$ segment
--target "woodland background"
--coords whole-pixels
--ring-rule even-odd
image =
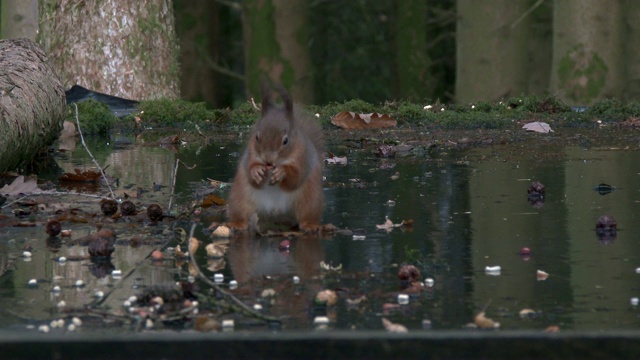
[[[589,105],[602,98],[615,98],[625,101],[640,101],[640,0],[231,0],[1,0],[1,38],[24,37],[36,39],[48,55],[67,89],[76,83],[94,90],[139,100],[164,96],[205,102],[214,107],[234,106],[257,94],[261,76],[265,74],[290,88],[297,102],[322,104],[359,98],[374,103],[396,100],[456,102],[495,101],[518,95],[554,95],[570,105]]]

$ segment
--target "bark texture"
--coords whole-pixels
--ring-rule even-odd
[[[0,41],[0,132],[2,136],[0,142],[0,173],[22,166],[30,162],[34,156],[47,148],[59,135],[66,112],[65,92],[58,78],[47,62],[47,58],[42,50],[33,42],[27,39],[6,39]]]
[[[0,34],[0,38],[27,38],[34,41],[36,37],[38,28],[38,0],[4,0],[0,2],[1,14],[0,25],[1,29]]]
[[[551,91],[557,93],[562,100],[571,105],[590,105],[598,99],[609,97],[620,97],[626,82],[624,78],[625,71],[623,30],[625,23],[623,18],[621,1],[577,0],[556,0],[554,4],[553,65],[551,75]]]
[[[54,70],[58,73],[65,88],[69,88],[75,84],[106,94],[137,100],[142,100],[161,97],[176,98],[180,96],[179,71],[178,58],[179,54],[174,25],[172,0],[151,0],[129,1],[111,0],[95,1],[73,0],[40,0],[40,15],[41,23],[39,42],[50,58]]]
[[[307,24],[308,3],[306,0],[244,0],[243,5],[243,29],[245,48],[245,64],[246,86],[249,96],[255,96],[260,93],[261,77],[266,75],[272,81],[281,83],[290,90],[294,101],[307,104],[313,101],[313,87],[308,39],[309,39]]]
[[[475,0],[457,0],[458,19],[456,35],[457,49],[457,61],[455,95],[458,102],[493,101],[512,96],[519,95],[527,90],[528,68],[527,48],[530,16],[521,17],[530,7],[531,1],[494,0],[489,7],[485,1]]]

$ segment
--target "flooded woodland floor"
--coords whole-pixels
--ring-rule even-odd
[[[100,198],[111,194],[105,184],[59,181],[60,175],[95,166],[80,144],[72,151],[55,151],[52,165],[38,173],[38,187],[55,193],[9,196],[0,211],[0,331],[63,333],[74,332],[155,332],[170,331],[271,332],[388,330],[393,324],[403,326],[410,332],[449,330],[473,332],[488,327],[496,331],[599,331],[639,329],[640,229],[640,133],[630,129],[603,128],[595,129],[560,129],[545,135],[520,130],[347,132],[336,130],[326,131],[326,150],[336,157],[346,157],[346,163],[324,165],[325,223],[333,224],[338,231],[319,235],[283,234],[230,238],[213,237],[210,224],[224,221],[225,208],[214,195],[226,200],[228,187],[217,182],[231,182],[247,133],[220,133],[202,141],[167,147],[121,134],[87,139],[87,145],[110,178],[116,196],[132,201],[137,210],[132,216],[102,214]],[[88,246],[100,228],[115,233],[115,250],[109,259],[90,258]],[[602,214],[616,218],[617,232],[598,233],[595,226]],[[57,219],[70,236],[49,237],[44,230],[48,220]],[[545,196],[532,200],[526,192],[534,180],[545,184]],[[152,203],[160,206],[165,216],[161,221],[151,221],[146,212]],[[200,246],[192,257],[179,253],[188,252],[191,229]],[[221,253],[208,257],[205,247],[213,242]],[[386,222],[412,224],[379,229]]]

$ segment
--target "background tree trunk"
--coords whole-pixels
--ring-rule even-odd
[[[624,56],[626,61],[626,81],[627,81],[623,99],[631,101],[640,101],[640,51],[637,50],[640,49],[640,2],[636,0],[625,0],[623,3],[623,12],[625,17],[624,30],[626,34],[625,43],[625,52]]]
[[[44,150],[58,137],[66,112],[66,104],[64,90],[56,75],[47,63],[47,59],[43,51],[33,42],[27,39],[7,39],[0,41],[0,133],[2,137],[0,144],[0,173],[25,165],[31,161],[33,157]]]
[[[243,31],[244,37],[246,86],[249,96],[256,96],[259,92],[262,74],[275,82],[279,82],[289,89],[295,102],[307,104],[313,102],[313,88],[309,48],[308,21],[307,23],[308,4],[307,0],[244,0],[243,5]]]
[[[38,0],[2,0],[0,3],[0,12],[1,16],[0,21],[0,38],[26,38],[35,41],[38,29]]]
[[[458,0],[457,5],[458,18],[456,36],[457,49],[456,54],[457,61],[455,94],[457,102],[486,101],[493,101],[512,96],[519,95],[527,90],[528,68],[527,47],[530,17],[522,15],[530,8],[531,1],[496,0],[490,3],[480,0]]]
[[[624,25],[621,2],[617,0],[606,1],[592,0],[563,0],[554,2],[553,68],[551,72],[551,90],[557,93],[562,100],[571,105],[590,105],[599,98],[608,97],[620,97],[625,86],[624,71],[624,47],[622,33]]]
[[[175,33],[172,0],[151,0],[129,1],[110,0],[96,1],[70,0],[41,0],[40,7],[41,24],[39,42],[51,60],[54,71],[58,73],[65,88],[78,84],[90,89],[112,95],[138,100],[162,97],[176,98],[180,96],[179,81],[178,47]]]
[[[529,34],[528,39],[528,86],[527,95],[534,95],[543,96],[549,93],[552,52],[552,45],[553,31],[552,27],[553,11],[553,2],[545,0],[536,0],[531,9],[531,13],[527,16],[531,17]]]
[[[420,101],[432,95],[434,87],[433,79],[430,75],[430,60],[427,53],[427,0],[421,0],[407,1],[403,0],[395,0],[395,7],[396,14],[395,21],[395,50],[396,60],[395,64],[396,74],[395,79],[396,87],[394,97],[415,101]]]
[[[221,107],[219,92],[218,75],[209,63],[219,63],[219,5],[216,1],[204,0],[174,0],[176,12],[176,30],[180,43],[181,85],[181,92],[183,99],[191,101],[202,101],[210,103],[217,107]]]

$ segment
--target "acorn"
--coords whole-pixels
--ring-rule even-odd
[[[123,202],[120,206],[120,211],[123,216],[131,216],[136,214],[136,207],[134,203],[128,200]]]
[[[103,199],[101,202],[101,209],[102,213],[106,216],[112,216],[117,212],[118,206],[117,202],[115,200],[109,199]]]
[[[88,245],[88,250],[90,257],[110,257],[115,250],[114,243],[111,238],[102,237],[98,237]]]
[[[163,211],[161,207],[159,205],[155,204],[151,204],[147,209],[147,216],[150,220],[154,222],[161,221],[163,217]]]
[[[48,235],[52,237],[54,237],[60,234],[61,230],[61,224],[56,220],[49,220],[46,225],[45,230]]]
[[[617,228],[617,223],[614,217],[609,215],[602,215],[598,220],[596,225],[596,229],[609,230],[613,230],[614,232]]]

